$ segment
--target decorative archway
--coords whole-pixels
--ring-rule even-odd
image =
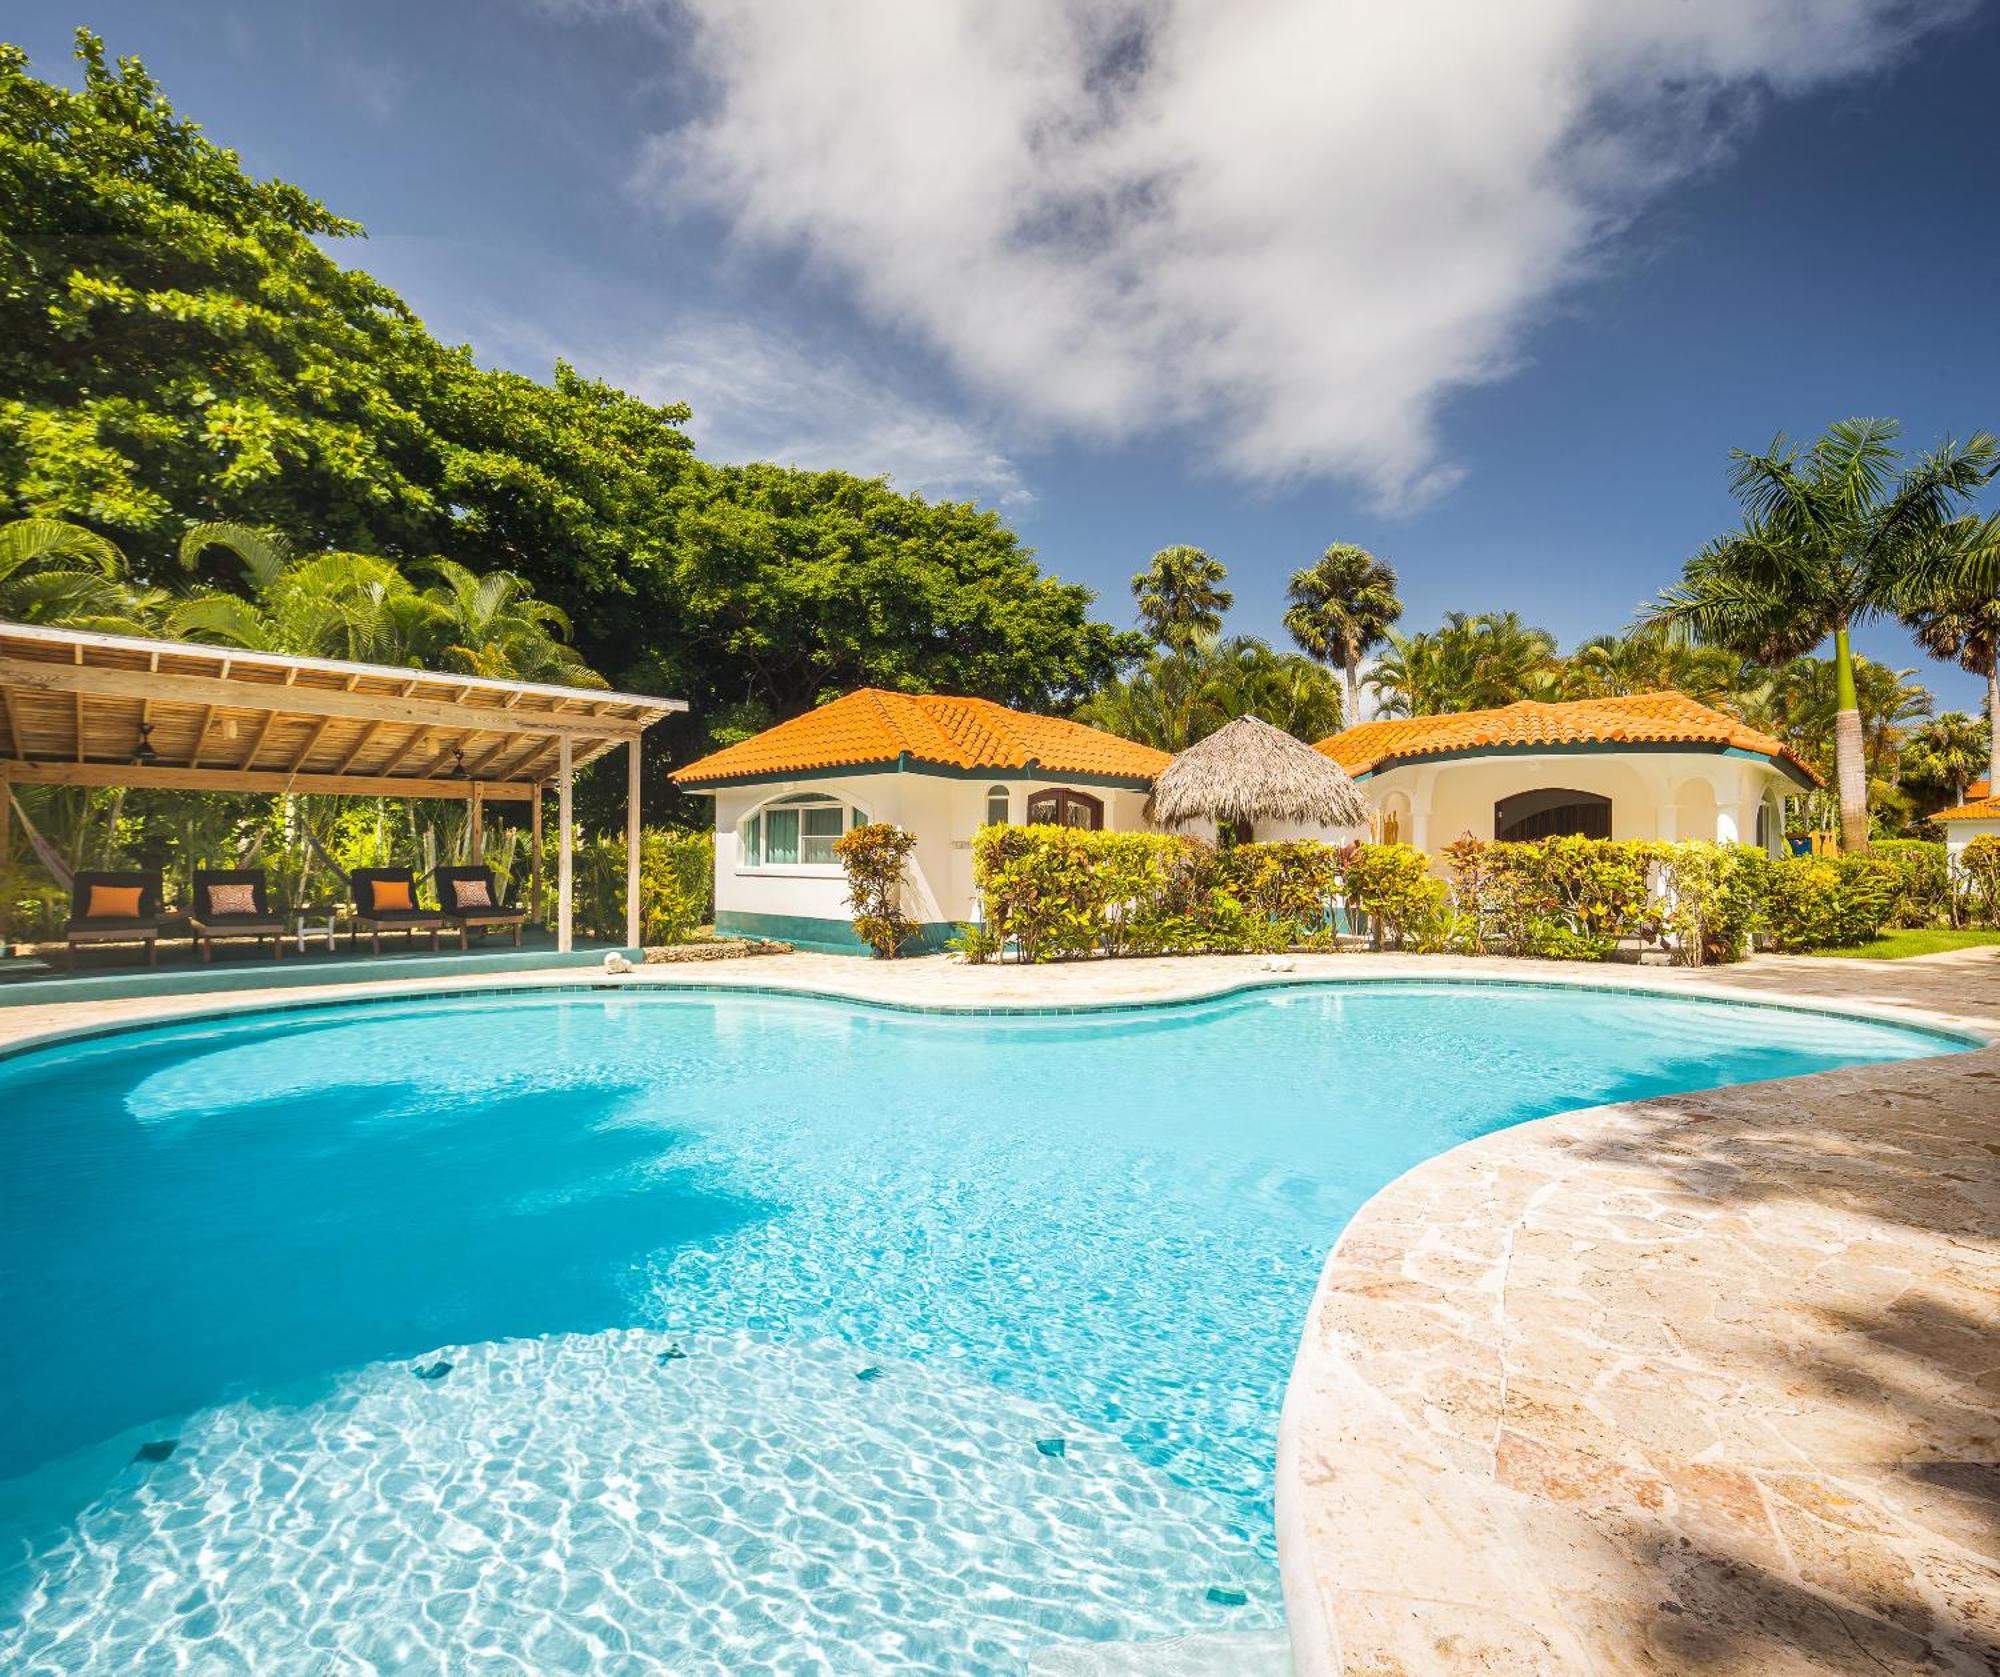
[[[1578,836],[1596,839],[1610,839],[1612,831],[1610,798],[1572,788],[1549,788],[1514,794],[1497,801],[1494,806],[1494,837],[1501,842],[1522,842],[1557,836]]]

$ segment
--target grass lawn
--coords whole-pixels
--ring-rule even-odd
[[[1924,928],[1920,929],[1893,929],[1880,933],[1873,941],[1861,946],[1842,948],[1825,948],[1811,951],[1814,955],[1891,960],[1981,946],[2000,946],[2000,930]]]

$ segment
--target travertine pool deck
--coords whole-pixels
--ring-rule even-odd
[[[2000,1047],[1970,1053],[1560,1115],[1495,1133],[1426,1162],[1368,1202],[1336,1244],[1309,1315],[1280,1433],[1278,1536],[1298,1674],[1482,1672],[1992,1672],[2000,1659]],[[1766,959],[1700,973],[1447,958],[1301,957],[1290,979],[1542,978],[1829,1006],[2000,1037],[2000,953],[1977,950],[1907,962]],[[1193,996],[1274,978],[1252,959],[1138,961],[1027,969],[776,956],[690,968],[645,967],[618,985],[770,985],[925,1006],[1077,1006]],[[78,1028],[361,996],[608,981],[575,969],[296,991],[25,1006],[0,1010],[0,1047]]]

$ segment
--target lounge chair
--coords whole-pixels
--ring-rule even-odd
[[[362,929],[370,933],[372,953],[380,955],[383,930],[403,929],[409,942],[420,931],[429,931],[433,951],[437,951],[444,920],[439,911],[418,905],[413,871],[408,868],[355,869],[350,877],[356,909],[353,946],[357,946]]]
[[[72,913],[66,927],[66,967],[74,971],[77,945],[85,943],[144,942],[149,965],[157,965],[157,940],[164,917],[161,871],[157,870],[78,871],[72,882]]]
[[[192,900],[187,913],[189,928],[204,962],[212,961],[212,943],[218,938],[244,937],[270,940],[273,960],[281,959],[285,927],[282,917],[271,909],[267,894],[265,869],[217,870],[196,869],[193,876]]]
[[[511,928],[515,947],[520,946],[522,929],[527,917],[525,908],[501,906],[492,873],[483,866],[438,866],[434,874],[437,897],[445,920],[459,929],[461,947],[465,947],[470,929]]]

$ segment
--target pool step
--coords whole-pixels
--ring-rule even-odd
[[[1112,1643],[1066,1643],[1037,1650],[1029,1660],[1028,1677],[1292,1677],[1289,1639],[1283,1631],[1245,1631]]]

